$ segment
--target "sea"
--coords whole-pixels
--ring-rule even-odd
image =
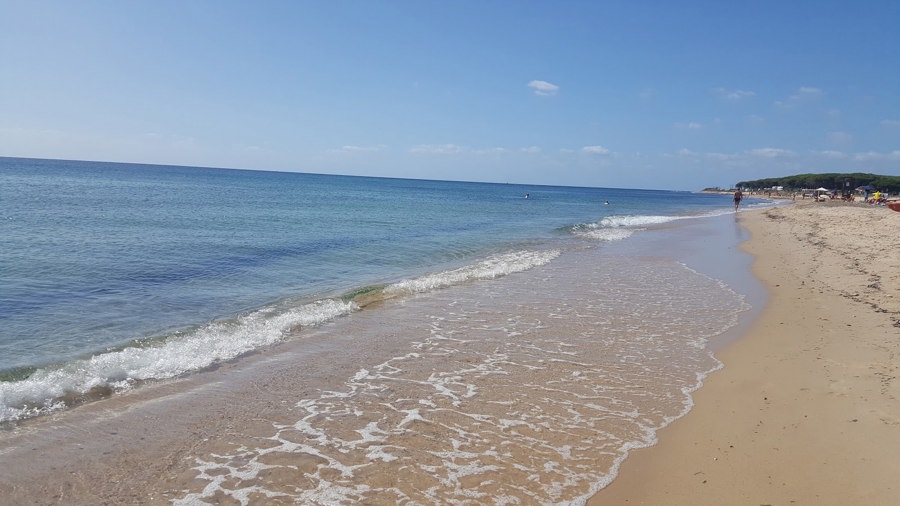
[[[656,432],[691,409],[691,394],[720,364],[714,355],[715,343],[734,331],[758,303],[747,280],[749,260],[737,247],[746,238],[728,195],[671,191],[422,180],[102,162],[0,158],[0,423],[7,428],[126,396],[154,385],[213,374],[227,364],[249,364],[261,354],[295,362],[309,348],[331,347],[335,357],[331,374],[292,368],[305,393],[278,399],[286,407],[244,441],[191,455],[192,484],[171,495],[172,504],[204,504],[227,496],[241,504],[286,498],[303,504],[576,504],[609,483],[630,450],[654,444]],[[273,469],[303,470],[302,484],[279,477]],[[750,209],[774,204],[750,197],[743,204]]]

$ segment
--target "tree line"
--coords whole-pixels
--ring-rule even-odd
[[[900,192],[900,176],[892,176],[863,173],[822,173],[818,174],[801,174],[797,175],[738,182],[735,186],[739,188],[760,189],[782,186],[786,190],[812,189],[821,187],[841,191],[850,191],[862,186],[870,186],[877,190],[892,193]]]

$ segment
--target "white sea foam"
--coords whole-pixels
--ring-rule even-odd
[[[234,358],[250,351],[281,341],[290,330],[300,326],[315,325],[356,310],[355,304],[336,300],[323,300],[278,313],[274,308],[264,308],[233,320],[213,322],[195,330],[176,334],[158,343],[142,347],[132,347],[95,355],[88,359],[72,361],[62,366],[39,369],[26,379],[10,382],[0,382],[0,421],[16,420],[66,407],[60,400],[63,396],[85,394],[97,388],[127,389],[137,381],[170,378]]]
[[[682,218],[671,216],[632,215],[614,215],[602,219],[598,222],[583,224],[573,227],[573,233],[580,238],[595,241],[611,242],[627,239],[636,231],[642,230],[649,226],[671,222]]]
[[[548,263],[559,256],[560,250],[543,250],[541,251],[520,251],[493,256],[474,264],[451,270],[445,271],[395,283],[385,288],[385,293],[393,295],[427,292],[431,290],[448,287],[470,281],[491,279],[526,270]]]
[[[597,222],[581,224],[573,227],[572,231],[576,236],[588,240],[610,242],[626,239],[632,236],[635,232],[645,230],[649,227],[680,220],[704,218],[732,214],[733,210],[727,208],[707,210],[699,214],[676,216],[652,215],[615,215],[606,217]],[[752,204],[747,206],[752,208],[771,207],[779,203],[765,201]]]
[[[583,238],[593,240],[611,242],[626,239],[634,233],[634,230],[628,229],[601,228],[592,227],[586,230],[579,231],[578,235]]]
[[[303,475],[303,483],[291,482],[290,499],[301,504],[354,503],[464,504],[489,501],[496,504],[579,504],[611,481],[629,451],[655,443],[657,430],[684,414],[692,405],[691,395],[709,372],[722,366],[701,344],[735,323],[737,314],[746,308],[741,297],[723,284],[675,262],[662,263],[619,258],[615,265],[587,261],[591,250],[584,249],[575,260],[564,256],[539,274],[554,290],[535,290],[533,281],[510,278],[495,284],[474,284],[416,299],[402,306],[421,324],[409,326],[410,351],[381,362],[354,364],[342,386],[297,401],[289,422],[276,424],[254,437],[262,443],[255,448],[242,447],[231,455],[196,456],[197,479],[206,483],[202,490],[188,492],[174,504],[199,504],[226,495],[246,505],[247,490],[271,494],[287,490],[260,467],[274,461],[292,470],[298,461],[316,461]],[[647,290],[631,281],[653,274],[656,289]],[[595,267],[579,271],[571,267],[589,263]]]
[[[618,215],[604,218],[600,221],[600,225],[604,227],[629,227],[633,228],[666,223],[680,219],[679,217],[673,216],[636,215]]]
[[[328,299],[305,305],[286,311],[267,307],[232,320],[214,322],[194,330],[174,335],[158,343],[142,347],[137,346],[95,355],[88,359],[72,361],[61,366],[40,369],[24,380],[0,383],[0,422],[22,419],[63,408],[66,404],[59,400],[66,396],[80,396],[98,388],[128,389],[137,381],[166,379],[202,369],[283,340],[287,332],[298,327],[315,325],[358,310],[356,303]],[[549,263],[561,253],[557,250],[539,251],[520,251],[493,256],[462,268],[432,274],[390,285],[384,291],[391,296],[418,293],[476,280],[492,279]],[[368,371],[360,371],[363,381]]]

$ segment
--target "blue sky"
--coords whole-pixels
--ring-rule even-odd
[[[377,176],[562,185],[692,190],[745,180],[807,172],[869,172],[900,176],[900,0],[624,1],[323,1],[18,1],[0,0],[0,156],[102,160]]]

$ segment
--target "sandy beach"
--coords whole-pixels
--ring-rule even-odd
[[[581,504],[607,484],[629,449],[654,444],[656,431],[687,411],[700,378],[720,367],[705,345],[731,331],[747,313],[748,304],[715,273],[701,274],[690,265],[718,264],[731,285],[750,287],[749,256],[737,250],[746,234],[731,214],[686,220],[597,248],[581,241],[546,265],[522,273],[383,301],[347,317],[299,330],[297,338],[171,381],[150,382],[137,388],[0,430],[0,493],[9,504],[436,504]]]
[[[570,498],[548,496],[563,481],[557,467],[574,477],[568,497],[590,497],[610,475],[595,470],[611,469],[621,440],[659,443],[630,453],[612,483],[589,500],[592,505],[769,504],[896,504],[900,471],[900,407],[896,357],[900,349],[900,254],[887,248],[900,230],[900,214],[886,208],[809,202],[742,213],[669,231],[680,239],[673,245],[666,234],[635,240],[607,270],[636,269],[618,289],[608,279],[590,250],[579,251],[539,271],[541,279],[553,279],[554,315],[547,319],[547,299],[534,293],[532,276],[477,284],[400,301],[310,331],[306,337],[175,381],[157,383],[0,432],[0,492],[9,504],[446,504],[469,494],[469,504],[570,502]],[[693,395],[693,409],[669,426],[665,418],[678,409],[698,370],[716,368],[707,352],[681,357],[689,366],[650,378],[645,363],[670,364],[693,345],[679,342],[651,357],[658,346],[629,348],[614,338],[605,349],[596,332],[612,314],[623,318],[612,329],[637,320],[655,329],[669,320],[690,322],[691,328],[715,327],[732,309],[715,307],[728,292],[713,280],[739,274],[728,281],[750,291],[749,255],[739,254],[736,237],[747,238],[743,225],[753,234],[743,248],[756,258],[752,270],[768,287],[768,303],[754,323],[723,342],[710,342],[725,367],[711,374]],[[648,303],[615,308],[635,279],[651,266],[654,277],[668,272],[673,300],[664,313],[633,316]],[[715,263],[708,255],[743,260],[715,279],[697,276],[677,262],[634,258],[633,248],[643,251],[672,246],[699,263]],[[598,417],[594,405],[604,399],[624,413],[662,411],[659,419],[641,418],[642,423],[666,426],[654,434],[607,409]],[[616,375],[595,373],[585,365],[617,357],[636,357],[630,362],[615,361]],[[660,381],[672,385],[655,400],[647,396]],[[447,465],[457,474],[434,478]],[[447,439],[466,451],[447,451]],[[617,375],[629,379],[610,391]]]
[[[748,334],[717,354],[726,367],[710,376],[694,397],[695,407],[689,414],[658,433],[658,445],[633,452],[622,466],[617,479],[588,502],[592,505],[640,504],[644,505],[723,504],[758,505],[814,504],[819,505],[895,505],[900,491],[900,382],[897,378],[900,352],[900,251],[896,247],[900,233],[900,214],[883,207],[807,202],[742,214],[740,220],[753,235],[743,248],[755,256],[753,271],[768,287],[769,303]]]

